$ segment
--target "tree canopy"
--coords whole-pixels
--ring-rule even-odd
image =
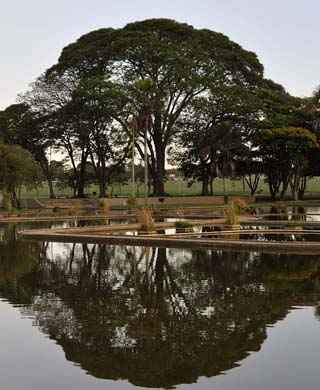
[[[263,75],[263,67],[254,53],[247,51],[222,34],[210,30],[200,29],[168,19],[153,19],[129,24],[122,29],[103,29],[86,34],[63,50],[58,63],[46,72],[46,80],[59,79],[77,80],[76,85],[81,80],[99,76],[109,81],[110,90],[117,90],[119,94],[113,94],[113,102],[120,98],[125,103],[120,110],[114,111],[112,116],[129,135],[130,132],[125,119],[128,114],[136,118],[147,104],[150,117],[147,136],[148,150],[148,159],[153,179],[154,192],[159,195],[164,193],[164,185],[166,154],[168,146],[173,142],[174,136],[182,129],[177,123],[189,109],[196,97],[205,96],[208,92],[219,95],[232,86],[252,90],[261,82]],[[141,144],[145,132],[138,128],[136,143],[142,158],[144,153]],[[150,87],[147,92],[142,95],[138,81],[146,82],[147,79]],[[108,103],[109,107],[117,103],[111,103],[109,98]]]
[[[0,188],[4,194],[9,192],[13,206],[19,206],[19,200],[17,192],[21,186],[25,186],[31,188],[36,186],[41,179],[40,168],[33,158],[30,152],[17,145],[10,145],[0,144]]]

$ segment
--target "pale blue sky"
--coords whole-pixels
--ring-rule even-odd
[[[310,95],[320,81],[320,52],[319,48],[320,18],[320,0],[157,0],[35,0],[2,0],[0,19],[0,46],[1,50],[0,65],[1,82],[0,95],[0,109],[14,102],[17,94],[26,90],[27,86],[48,67],[56,62],[62,48],[83,34],[95,29],[108,26],[119,27],[131,21],[154,17],[167,17],[191,24],[197,27],[203,27],[222,32],[244,47],[257,53],[266,70],[266,76],[282,84],[293,94],[301,96]]]

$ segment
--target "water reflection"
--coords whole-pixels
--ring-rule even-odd
[[[235,367],[252,352],[259,351],[267,336],[267,328],[285,317],[294,305],[311,305],[317,307],[320,290],[320,263],[317,256],[294,256],[254,253],[239,253],[205,250],[185,250],[124,247],[111,247],[103,245],[35,243],[16,240],[15,230],[12,226],[4,232],[0,244],[0,296],[19,308],[23,316],[32,318],[35,325],[62,347],[67,359],[77,364],[94,377],[114,380],[125,379],[138,386],[171,388],[179,384],[196,382],[201,377],[214,377]],[[320,310],[316,308],[315,314],[318,318]]]

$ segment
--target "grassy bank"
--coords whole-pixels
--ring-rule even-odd
[[[201,194],[201,183],[196,183],[189,187],[186,181],[180,180],[176,181],[167,181],[165,185],[165,189],[168,194],[172,196],[195,196]],[[244,184],[242,180],[234,180],[226,179],[225,181],[226,193],[234,195],[246,194],[250,194],[248,187]],[[25,188],[22,192],[22,198],[47,198],[49,195],[48,186],[45,184],[36,190],[28,191]],[[131,185],[126,185],[114,184],[111,188],[110,186],[108,192],[115,196],[127,196],[132,193]],[[308,181],[306,195],[320,195],[320,180],[317,178],[313,178]],[[213,184],[214,195],[223,195],[223,179],[216,179]],[[62,196],[71,197],[72,193],[71,189],[60,189],[56,187],[55,190],[57,196]],[[257,194],[264,195],[269,195],[267,184],[261,181]],[[86,192],[92,195],[94,191],[98,193],[97,185],[91,185],[86,188]],[[137,196],[144,196],[143,184],[137,187]]]

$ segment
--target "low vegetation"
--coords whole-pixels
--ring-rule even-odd
[[[191,229],[193,225],[187,221],[178,221],[176,222],[175,223],[175,228],[178,229]]]
[[[139,224],[140,222],[141,228],[140,226],[141,231],[149,232],[154,230],[154,221],[152,208],[144,207],[142,208],[137,209],[137,220]]]

